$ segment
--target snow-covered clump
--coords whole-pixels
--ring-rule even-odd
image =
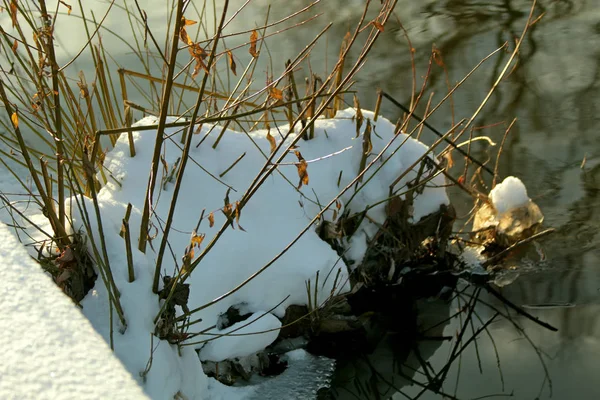
[[[4,224],[0,223],[0,307],[2,314],[0,321],[0,353],[2,357],[0,364],[0,399],[139,399],[147,398],[129,373],[112,353],[109,347],[72,302],[29,256],[23,247]]]
[[[494,242],[506,247],[535,233],[543,221],[544,217],[538,206],[528,197],[526,187],[520,179],[510,176],[491,190],[488,197],[490,201],[479,208],[474,219],[473,228],[481,242]]]
[[[244,357],[255,353],[265,348],[273,342],[277,338],[281,324],[280,320],[271,314],[262,312],[258,312],[253,314],[246,320],[237,323],[225,329],[215,332],[220,335],[225,335],[209,342],[203,347],[200,353],[200,359],[204,361],[207,360],[217,362],[238,357]],[[265,332],[257,335],[256,332]]]
[[[530,199],[527,194],[526,187],[520,179],[513,176],[509,176],[503,180],[503,182],[495,186],[489,193],[489,197],[498,213],[499,214],[503,214],[515,208],[525,206],[529,203]]]
[[[168,398],[178,392],[189,398],[203,398],[218,385],[204,377],[195,349],[200,350],[205,342],[221,332],[216,328],[200,335],[203,330],[218,325],[219,317],[231,307],[242,304],[249,313],[271,313],[245,328],[241,332],[257,332],[277,328],[274,315],[281,318],[290,304],[307,305],[307,282],[311,281],[313,297],[318,273],[318,304],[323,303],[331,294],[349,290],[348,267],[334,250],[318,236],[313,227],[262,273],[248,279],[289,245],[317,214],[345,188],[350,188],[322,216],[331,222],[347,211],[352,214],[369,209],[353,237],[342,239],[345,259],[359,266],[367,248],[367,240],[375,235],[387,217],[385,206],[393,182],[429,150],[427,146],[403,134],[394,135],[394,124],[382,117],[372,123],[371,142],[367,164],[391,142],[384,154],[364,176],[360,185],[350,184],[359,172],[363,151],[363,135],[367,122],[363,123],[358,136],[354,109],[339,111],[334,119],[318,119],[315,124],[315,138],[308,141],[300,140],[294,152],[290,152],[244,206],[238,220],[225,231],[185,282],[190,284],[189,309],[202,308],[190,318],[202,321],[189,327],[187,334],[197,334],[189,341],[199,343],[179,348],[153,338],[154,320],[160,308],[158,298],[151,290],[156,256],[173,194],[174,180],[181,155],[181,130],[166,128],[161,160],[152,206],[151,243],[144,255],[136,247],[157,129],[133,132],[136,156],[130,158],[127,134],[123,134],[106,157],[104,165],[109,179],[98,195],[108,256],[128,326],[124,334],[118,333],[119,325],[115,317],[115,352],[134,376],[144,375],[144,389],[152,398]],[[192,233],[204,214],[197,233],[207,235],[196,256],[215,238],[220,227],[228,221],[222,210],[226,202],[234,208],[262,169],[271,150],[270,137],[279,144],[289,126],[241,133],[226,128],[217,147],[213,147],[223,127],[204,124],[195,133],[169,237],[169,245],[161,267],[161,275],[176,275]],[[429,165],[423,168],[418,164],[393,189],[402,194],[422,170],[422,182],[431,177],[423,191],[415,194],[411,218],[415,222],[449,204],[443,175]],[[274,341],[277,330],[248,336],[225,336],[209,342],[201,351],[204,358],[216,359],[254,352]],[[108,342],[109,336],[108,293],[99,282],[94,291],[82,302],[85,314]],[[133,206],[129,222],[134,250],[135,281],[129,284],[124,240],[119,234],[128,203]],[[75,203],[83,201],[79,197],[70,199],[75,231],[82,229],[84,219]],[[298,188],[298,154],[306,161],[309,182]],[[99,230],[94,217],[89,220],[96,244],[100,243]],[[138,122],[136,126],[155,125],[157,118],[149,117]],[[373,121],[373,112],[363,111],[363,118]],[[202,307],[226,293],[231,293],[210,306]],[[89,213],[94,210],[91,201],[83,200]],[[298,133],[291,133],[287,140],[292,141]]]

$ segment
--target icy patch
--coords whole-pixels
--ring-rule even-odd
[[[207,343],[200,352],[200,359],[203,361],[213,361],[217,362],[237,357],[244,357],[255,353],[265,348],[276,340],[282,323],[276,317],[271,314],[263,312],[257,312],[245,320],[237,323],[225,329],[211,332],[216,335],[223,335],[232,334],[227,336],[222,336]]]
[[[325,357],[312,355],[301,349],[287,353],[282,359],[288,361],[288,367],[283,373],[260,384],[252,393],[247,400],[278,400],[284,397],[287,398],[301,400],[311,400],[317,398],[317,393],[319,389],[326,388],[330,386],[333,373],[335,369],[335,361]]]
[[[499,215],[503,214],[513,209],[520,207],[525,206],[529,203],[530,199],[527,194],[526,187],[520,179],[513,176],[509,176],[501,183],[491,190],[489,196],[493,204]]]

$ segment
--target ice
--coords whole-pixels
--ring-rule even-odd
[[[503,182],[495,186],[490,192],[489,197],[493,204],[499,215],[503,214],[513,209],[525,206],[529,203],[530,199],[527,194],[526,187],[520,179],[513,176],[509,176],[503,180]]]
[[[106,343],[72,302],[41,269],[40,265],[34,262],[6,225],[0,223],[0,305],[3,314],[0,320],[0,353],[2,357],[0,364],[0,398],[5,399],[134,399],[147,398],[130,374],[113,354]]]
[[[218,335],[226,335],[210,341],[204,346],[200,352],[200,359],[203,361],[215,361],[217,362],[237,357],[244,357],[255,353],[262,350],[275,341],[278,335],[281,324],[280,320],[271,314],[263,312],[257,312],[252,315],[246,320],[237,323],[225,329],[211,332]]]
[[[326,388],[330,386],[331,380],[335,367],[335,361],[325,357],[312,355],[301,349],[287,353],[282,359],[288,361],[288,367],[282,374],[269,379],[262,383],[248,396],[247,400],[277,400],[282,398],[283,393],[285,398],[300,400],[309,400],[316,399],[318,390],[322,388]]]

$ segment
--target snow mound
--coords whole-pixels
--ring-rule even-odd
[[[282,323],[276,317],[271,314],[263,312],[257,312],[252,315],[246,320],[237,323],[225,329],[215,332],[216,334],[231,335],[219,337],[207,343],[202,349],[200,353],[200,359],[203,361],[213,361],[217,362],[238,357],[244,357],[255,353],[265,348],[276,340]]]
[[[513,209],[525,206],[529,203],[530,199],[527,194],[526,188],[522,181],[518,178],[513,176],[509,176],[503,180],[503,182],[495,186],[490,192],[489,197],[498,213],[501,215]]]
[[[195,334],[179,355],[177,347],[152,338],[153,321],[160,308],[158,298],[151,290],[156,254],[173,195],[174,179],[181,155],[181,129],[165,128],[165,139],[152,206],[151,230],[152,242],[144,255],[136,247],[157,129],[133,132],[136,156],[130,158],[127,134],[123,134],[106,157],[104,164],[109,180],[98,194],[107,251],[128,327],[124,334],[117,333],[120,328],[115,317],[115,353],[135,377],[148,368],[151,353],[153,362],[145,380],[139,379],[149,396],[159,399],[171,397],[178,392],[190,398],[205,398],[218,386],[203,374],[196,352],[219,331],[200,332],[218,324],[219,317],[233,305],[246,304],[247,312],[256,313],[266,310],[281,318],[290,304],[307,305],[307,281],[311,282],[314,293],[318,275],[317,305],[323,303],[331,294],[349,290],[348,276],[351,265],[346,265],[339,255],[311,229],[265,271],[247,282],[249,277],[279,254],[342,189],[350,187],[337,204],[324,212],[323,218],[332,221],[344,212],[358,213],[370,207],[354,236],[342,240],[345,259],[359,265],[367,249],[367,240],[375,235],[386,218],[385,204],[393,182],[429,150],[427,146],[403,134],[394,135],[394,124],[381,116],[372,126],[369,162],[392,140],[392,144],[363,178],[364,188],[355,194],[356,186],[350,184],[359,172],[363,151],[363,134],[368,120],[373,121],[373,112],[362,111],[365,121],[357,135],[355,109],[339,111],[334,119],[320,119],[315,122],[315,138],[309,141],[299,140],[297,150],[307,162],[308,183],[298,188],[297,154],[290,153],[244,206],[238,221],[226,230],[186,281],[190,284],[189,309],[202,308],[190,318],[202,322],[189,327],[187,334]],[[215,238],[220,227],[228,221],[222,210],[226,199],[234,207],[256,178],[270,153],[269,138],[274,137],[278,144],[288,131],[288,126],[243,133],[204,123],[194,130],[195,134],[169,237],[169,247],[162,264],[161,275],[175,275],[201,215],[205,215],[197,233],[206,235],[198,254]],[[421,170],[421,182],[428,179],[424,190],[414,194],[412,220],[417,221],[449,204],[443,176],[427,163],[422,168],[418,163],[394,188],[400,195],[414,182]],[[250,354],[271,343],[276,333],[271,334],[221,338],[208,343],[201,353],[208,358],[231,357],[235,354]],[[107,290],[99,283],[93,292],[83,300],[84,313],[107,341],[110,335]],[[129,223],[133,245],[133,261],[136,279],[129,284],[125,246],[119,234],[128,203],[133,205]],[[90,201],[76,197],[69,200],[75,230],[81,230],[84,224],[76,203],[85,204],[90,213],[94,210]],[[249,332],[275,328],[275,317],[269,315],[248,326]],[[89,218],[95,242],[100,243],[96,218]],[[156,118],[148,116],[135,126],[156,125]],[[207,307],[202,307],[235,288],[230,295]],[[209,226],[208,215],[214,217],[214,227]],[[214,150],[213,146],[222,132],[223,136]],[[292,141],[298,135],[293,132],[287,140]]]
[[[23,247],[4,224],[0,224],[0,306],[3,315],[0,319],[0,352],[2,359],[0,366],[0,399],[140,399],[147,398],[128,372],[113,354],[105,342],[73,303],[29,256]]]

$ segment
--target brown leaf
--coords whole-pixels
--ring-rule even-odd
[[[231,51],[227,49],[227,53],[229,65],[231,70],[234,75],[237,75],[236,70],[236,64]]]
[[[380,23],[376,21],[372,21],[373,26],[378,30],[381,32],[384,32],[384,28],[383,24]]]
[[[250,36],[250,47],[249,52],[254,58],[258,58],[258,53],[256,47],[258,36],[257,30],[253,30]]]
[[[359,100],[355,93],[353,98],[354,106],[355,110],[356,108],[356,117],[355,115],[356,121],[356,137],[359,137],[360,133],[360,129],[362,126],[364,118],[362,112],[359,101]]]
[[[15,39],[11,48],[14,54],[16,54],[17,46],[18,48],[18,43],[16,39]]]
[[[14,28],[17,24],[17,0],[11,0],[10,7],[10,11],[12,22],[12,27]]]
[[[18,128],[19,122],[18,116],[16,112],[14,112],[11,116],[11,120],[15,129]]]
[[[192,74],[192,78],[196,78],[201,68],[208,74],[208,69],[203,61],[207,55],[203,48],[197,43],[193,43],[192,44],[190,40],[190,47],[187,48],[191,56],[196,60],[196,64],[194,70]]]
[[[283,92],[279,89],[275,87],[272,87],[270,90],[270,97],[275,99],[278,100],[283,100]]]
[[[214,214],[215,213],[211,212],[208,217],[209,223],[209,227],[211,227],[211,229],[214,225]]]
[[[272,154],[276,149],[276,143],[275,138],[269,133],[271,132],[267,132],[267,140],[269,141],[270,145],[270,150]]]
[[[297,157],[299,161],[300,162],[295,164],[297,168],[299,177],[300,179],[298,187],[299,190],[301,188],[303,184],[308,186],[309,182],[309,177],[307,171],[307,163],[299,151],[294,152]]]
[[[190,45],[193,43],[189,37],[184,27],[182,26],[179,33],[180,40],[186,44]]]

